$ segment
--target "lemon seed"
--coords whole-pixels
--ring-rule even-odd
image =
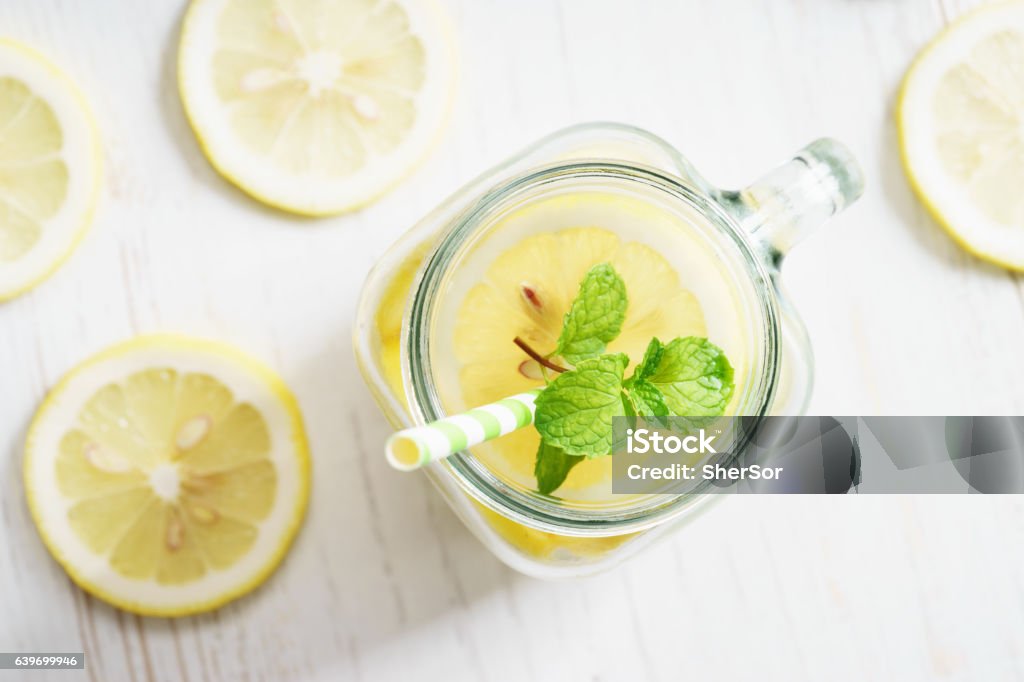
[[[183,546],[185,529],[183,524],[177,515],[173,514],[170,519],[166,531],[165,542],[168,549],[173,552],[178,550]]]
[[[175,443],[179,451],[185,452],[194,448],[209,434],[212,426],[212,421],[207,415],[199,415],[188,420],[182,425],[177,434]]]
[[[123,457],[106,449],[98,444],[90,443],[84,449],[84,455],[88,462],[94,467],[99,470],[111,473],[125,473],[132,469],[130,462]]]
[[[198,522],[202,524],[211,524],[216,522],[219,518],[219,513],[215,510],[204,505],[195,504],[190,506],[189,510],[192,517]]]

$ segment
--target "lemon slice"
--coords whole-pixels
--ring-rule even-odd
[[[37,52],[12,41],[0,38],[0,301],[8,300],[30,289],[55,271],[72,251],[88,227],[98,198],[101,172],[101,156],[97,132],[88,108],[72,82]]]
[[[641,358],[652,337],[707,336],[705,314],[695,295],[681,286],[679,275],[663,255],[643,242],[624,240],[610,230],[596,227],[578,227],[528,236],[507,249],[491,263],[480,283],[469,290],[459,307],[454,336],[454,351],[460,367],[459,382],[466,405],[481,405],[534,388],[543,381],[542,368],[509,340],[519,337],[538,350],[555,348],[566,315],[588,270],[600,262],[610,262],[624,281],[631,302],[621,333],[608,347],[608,352],[624,352],[632,358]],[[535,429],[523,429],[474,448],[475,457],[528,488],[534,484],[533,469],[539,438]],[[585,489],[610,477],[611,457],[588,459],[570,472],[562,493]],[[613,198],[600,203],[610,216],[614,210],[624,211]],[[561,198],[549,202],[554,206],[573,203]]]
[[[308,500],[310,461],[301,417],[294,398],[278,377],[234,350],[205,342],[156,335],[109,349],[76,368],[52,391],[32,423],[27,439],[24,472],[30,510],[45,544],[79,586],[118,607],[148,615],[177,616],[213,609],[259,585],[280,562],[302,520]]]
[[[899,99],[898,122],[904,165],[914,187],[935,217],[963,247],[980,257],[1010,268],[1024,269],[1024,75],[1024,2],[1019,1],[983,7],[952,25],[921,53],[906,76]]]
[[[454,81],[453,43],[442,14],[429,0],[282,0],[262,2],[247,0],[193,0],[184,23],[179,56],[179,87],[189,119],[209,160],[223,175],[256,198],[280,208],[302,214],[321,215],[350,210],[371,201],[402,179],[426,154],[441,131],[449,109]]]

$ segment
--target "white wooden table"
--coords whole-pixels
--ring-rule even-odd
[[[349,337],[357,294],[366,271],[392,240],[461,183],[544,133],[588,118],[621,120],[649,128],[677,144],[713,181],[743,185],[818,135],[832,135],[848,143],[863,163],[870,183],[861,204],[798,247],[787,264],[787,281],[809,327],[817,355],[818,377],[812,413],[1024,413],[1024,280],[965,256],[929,218],[911,193],[898,164],[892,109],[899,78],[916,50],[974,0],[449,0],[461,41],[463,75],[454,123],[431,160],[397,190],[360,213],[319,221],[296,219],[262,207],[226,184],[205,161],[185,121],[176,91],[174,61],[183,2],[167,0],[1,0],[0,33],[29,42],[55,58],[87,91],[102,126],[107,165],[105,200],[94,229],[77,254],[51,281],[0,310],[0,543],[0,650],[87,651],[87,672],[0,673],[0,679],[120,681],[320,680],[955,679],[1024,678],[1024,499],[1004,498],[735,499],[616,572],[583,582],[541,584],[505,569],[465,531],[422,477],[394,474],[380,456],[386,429],[355,369]],[[315,454],[315,490],[305,527],[284,566],[258,592],[210,615],[173,621],[140,618],[117,611],[77,590],[45,552],[30,522],[20,484],[20,453],[27,422],[46,391],[74,363],[115,341],[155,330],[179,332],[231,342],[274,365],[300,396]]]

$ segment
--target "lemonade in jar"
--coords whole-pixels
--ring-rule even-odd
[[[801,236],[854,201],[863,189],[859,170],[845,148],[831,140],[817,141],[760,181],[737,193],[711,187],[670,145],[642,130],[615,124],[587,124],[555,133],[461,190],[410,231],[385,256],[369,276],[362,295],[354,336],[359,367],[378,402],[395,428],[427,423],[544,386],[568,364],[557,353],[564,326],[587,278],[604,267],[621,290],[623,315],[602,351],[640,362],[653,339],[700,339],[716,350],[719,391],[712,396],[716,414],[752,416],[802,413],[810,393],[813,363],[803,326],[782,295],[777,278],[784,254]],[[500,559],[525,574],[550,578],[578,576],[607,568],[707,506],[711,496],[703,494],[622,495],[611,492],[611,457],[577,457],[553,480],[541,469],[538,430],[529,426],[429,465],[426,470],[461,519]]]

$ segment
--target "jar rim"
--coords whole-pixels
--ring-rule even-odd
[[[430,360],[430,323],[443,279],[462,248],[493,211],[508,200],[545,185],[585,178],[641,183],[697,211],[738,249],[748,277],[754,282],[761,314],[761,351],[757,356],[752,392],[753,417],[767,415],[774,398],[780,365],[780,315],[771,277],[763,259],[737,223],[713,197],[694,189],[682,180],[649,167],[612,160],[591,159],[545,165],[508,179],[491,188],[459,214],[423,261],[403,323],[402,353],[402,374],[412,419],[424,424],[446,416],[433,377]],[[430,465],[434,472],[453,477],[463,491],[491,510],[531,528],[564,535],[587,536],[607,536],[643,531],[693,509],[707,483],[688,493],[652,495],[643,502],[624,509],[579,509],[559,504],[555,499],[520,489],[498,477],[466,450]]]

